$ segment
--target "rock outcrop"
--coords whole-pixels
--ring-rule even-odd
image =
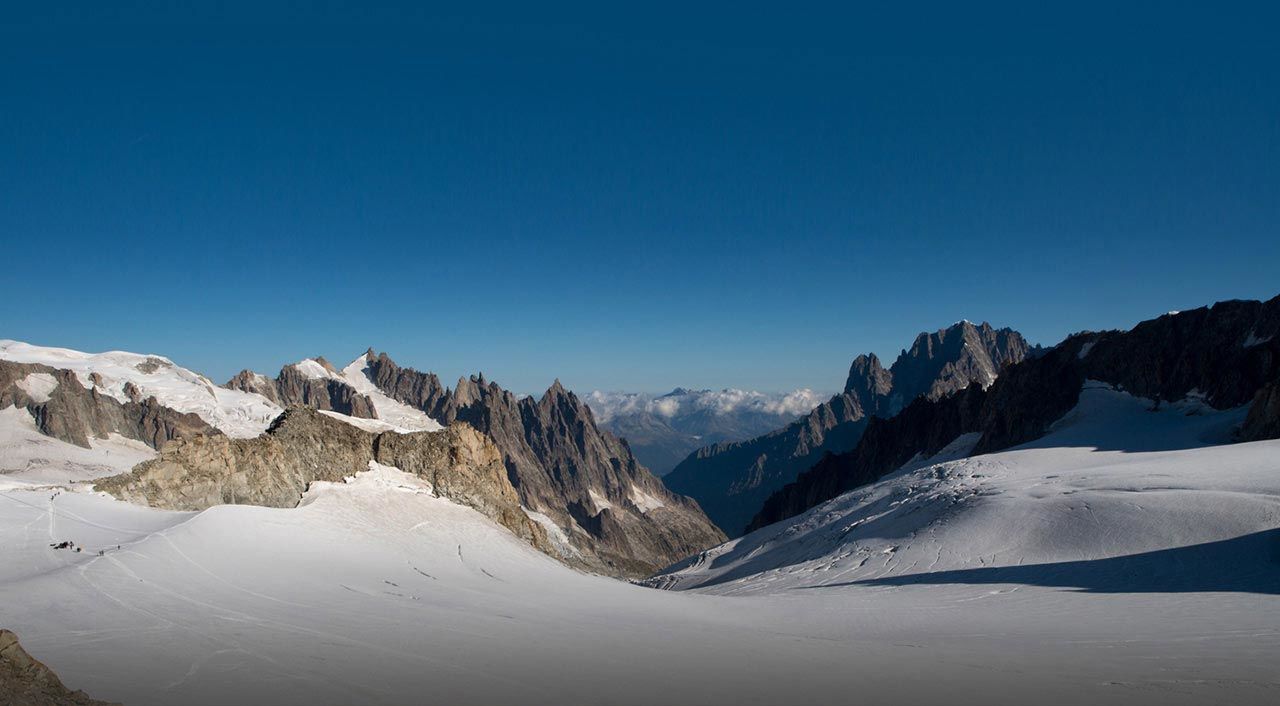
[[[93,699],[81,691],[68,690],[54,672],[23,649],[14,633],[0,628],[0,706],[114,706],[110,703]]]
[[[158,458],[140,464],[130,472],[96,481],[96,488],[127,501],[174,510],[201,510],[219,504],[246,504],[286,508],[296,506],[309,484],[315,481],[339,482],[369,468],[370,460],[424,477],[437,496],[474,508],[542,550],[551,551],[545,531],[522,512],[519,497],[509,481],[500,453],[490,440],[466,424],[452,424],[442,432],[371,433],[303,406],[287,409],[262,436],[252,439],[234,439],[223,436],[182,439],[164,447]]]
[[[693,497],[722,529],[734,536],[741,533],[771,494],[790,482],[829,453],[840,453],[856,447],[871,416],[891,417],[917,397],[935,400],[964,389],[973,382],[988,387],[1004,367],[1038,353],[1017,331],[964,321],[936,332],[919,334],[910,349],[904,349],[888,370],[874,354],[860,355],[852,362],[843,392],[783,429],[746,441],[705,447],[693,453],[663,479],[673,490]]]
[[[225,384],[225,388],[260,394],[283,407],[306,406],[321,410],[332,411],[352,417],[374,419],[378,416],[373,402],[344,381],[330,377],[319,377],[309,376],[295,364],[284,366],[274,380],[248,370],[243,370]],[[335,375],[337,370],[321,356],[308,361]]]
[[[994,452],[1034,440],[1044,434],[1053,423],[1075,407],[1085,380],[1098,380],[1140,397],[1171,403],[1195,394],[1219,410],[1250,404],[1250,410],[1240,435],[1242,440],[1279,438],[1277,380],[1280,375],[1280,296],[1268,301],[1228,301],[1190,311],[1173,313],[1138,324],[1132,330],[1074,334],[1056,347],[1009,367],[985,390],[976,382],[958,394],[932,399],[920,397],[894,418],[873,420],[854,449],[827,457],[769,498],[748,529],[752,530],[796,515],[811,507],[880,478],[917,456],[931,457],[961,433],[980,433],[973,454]]]
[[[1240,433],[1239,441],[1254,441],[1280,438],[1280,379],[1272,381],[1259,390],[1250,408],[1248,415]]]
[[[572,549],[569,557],[596,571],[631,577],[645,576],[677,560],[724,541],[724,536],[706,517],[696,502],[671,491],[638,462],[625,442],[598,428],[588,406],[556,381],[541,398],[517,396],[480,376],[461,378],[453,390],[443,387],[436,375],[398,366],[385,353],[375,356],[371,350],[366,355],[370,380],[387,396],[421,410],[441,423],[466,422],[491,438],[500,451],[510,479],[525,507],[548,518]]]
[[[0,408],[14,406],[28,409],[41,433],[86,448],[91,438],[105,438],[112,433],[138,440],[158,449],[171,440],[222,434],[197,415],[178,412],[159,403],[154,397],[142,398],[135,387],[130,402],[122,402],[100,390],[97,385],[86,389],[73,371],[43,365],[0,360]]]

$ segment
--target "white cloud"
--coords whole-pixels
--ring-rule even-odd
[[[736,389],[712,390],[681,390],[665,395],[595,391],[586,396],[586,400],[599,422],[607,422],[616,417],[646,412],[669,419],[685,415],[708,411],[718,416],[740,413],[757,413],[788,417],[797,417],[806,413],[822,402],[826,396],[809,389],[800,389],[785,393],[766,393]]]

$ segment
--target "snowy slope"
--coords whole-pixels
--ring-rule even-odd
[[[1162,594],[1082,593],[1040,586],[837,586],[819,590],[777,590],[743,598],[655,590],[576,572],[533,550],[474,511],[434,497],[420,479],[377,465],[344,484],[315,483],[295,510],[223,505],[197,514],[155,511],[86,492],[0,490],[0,620],[72,687],[127,704],[509,704],[747,704],[846,703],[853,697],[875,703],[1098,703],[1125,704],[1270,703],[1280,686],[1273,664],[1280,653],[1280,596],[1255,592]],[[75,541],[82,553],[48,547],[63,540]],[[1255,459],[1245,458],[1233,474],[1244,478]]]
[[[1014,582],[1035,582],[1045,573],[1067,582],[1123,584],[1125,577],[1095,575],[1099,567],[1132,568],[1128,563],[1057,565],[1062,562],[1088,562],[1240,538],[1280,529],[1280,441],[1217,446],[1243,418],[1244,409],[1218,412],[1193,400],[1152,411],[1152,404],[1096,383],[1087,384],[1078,405],[1043,439],[1005,452],[939,463],[919,460],[881,482],[829,501],[790,521],[779,523],[711,550],[654,581],[667,588],[702,588],[724,594],[764,593],[854,583],[993,582],[1003,576]],[[1272,572],[1265,553],[1252,563]],[[1040,567],[1002,573],[993,567]],[[1077,580],[1065,575],[1073,569],[1089,574]],[[957,446],[971,445],[976,439],[960,439]],[[1175,563],[1183,559],[1174,553],[1164,558]]]
[[[157,704],[664,704],[914,703],[1270,704],[1280,690],[1280,575],[1267,558],[1280,523],[1280,442],[1207,447],[1240,418],[1188,404],[1152,412],[1142,400],[1094,387],[1050,436],[1028,447],[966,460],[921,459],[888,480],[815,509],[792,525],[768,528],[708,553],[664,582],[693,591],[659,591],[577,572],[536,551],[474,511],[435,497],[421,479],[378,465],[344,483],[315,483],[294,510],[222,505],[200,513],[174,513],[121,503],[70,482],[98,473],[57,443],[35,471],[42,488],[10,482],[0,487],[0,620],[72,687],[134,706]],[[962,456],[974,440],[961,438],[943,454]],[[5,427],[39,433],[16,418]],[[49,547],[70,539],[82,552]],[[1134,554],[1156,558],[1125,565]]]
[[[30,412],[25,408],[8,407],[0,410],[0,489],[17,488],[29,486],[66,484],[126,472],[138,463],[155,457],[156,452],[142,442],[112,434],[107,440],[89,438],[91,448],[87,449],[46,436],[39,431]]]
[[[95,384],[91,377],[95,372],[101,380],[100,390],[124,403],[130,400],[124,389],[126,383],[133,383],[144,397],[155,396],[160,403],[180,412],[195,413],[211,425],[232,437],[250,438],[262,433],[282,409],[260,395],[221,388],[204,376],[178,366],[165,357],[116,351],[94,354],[60,348],[42,347],[10,340],[0,340],[0,359],[23,363],[36,363],[74,371],[83,387],[92,388]]]

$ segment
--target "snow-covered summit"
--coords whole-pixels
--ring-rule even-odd
[[[232,437],[249,438],[259,435],[283,409],[261,395],[220,387],[204,376],[177,365],[167,357],[118,351],[87,353],[64,348],[44,347],[11,340],[0,340],[0,359],[21,363],[33,363],[73,371],[84,388],[94,388],[122,402],[131,400],[125,385],[132,384],[144,398],[153,396],[163,405],[183,413],[195,413],[212,426]]]

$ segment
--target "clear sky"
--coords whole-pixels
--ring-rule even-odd
[[[328,2],[323,12],[261,2],[192,13],[144,3],[40,2],[6,8],[0,28],[0,241],[5,287],[0,303],[0,337],[91,350],[159,352],[222,381],[244,366],[273,374],[285,362],[320,354],[345,362],[371,346],[450,379],[477,369],[515,391],[538,392],[559,376],[570,388],[660,391],[677,386],[836,390],[854,354],[870,350],[890,359],[918,333],[966,318],[1013,326],[1038,343],[1055,343],[1070,331],[1126,326],[1153,315],[1228,298],[1267,298],[1280,292],[1280,58],[1270,4],[1145,3],[1120,11],[1114,5],[1017,3],[977,13],[913,3],[616,4],[521,9],[480,2],[476,13]],[[906,6],[900,15],[866,8]]]

